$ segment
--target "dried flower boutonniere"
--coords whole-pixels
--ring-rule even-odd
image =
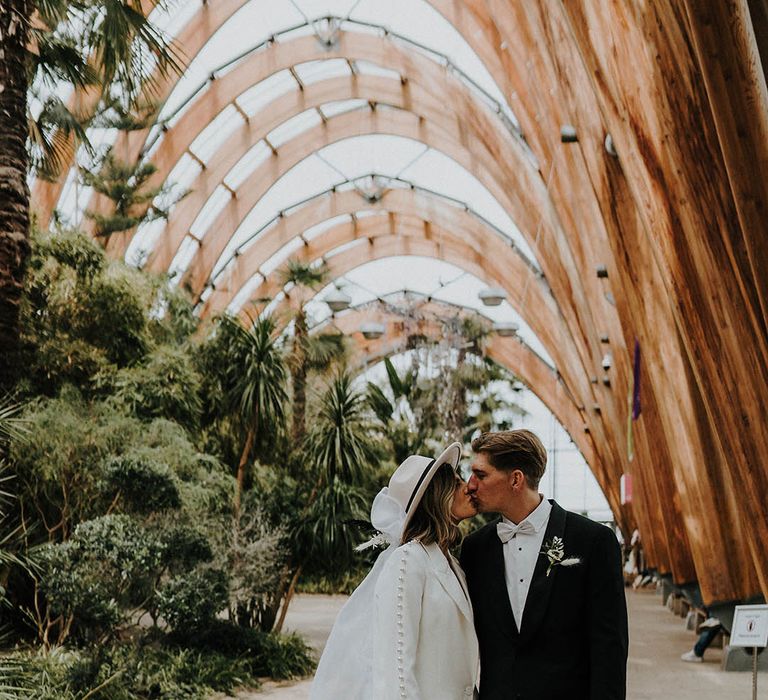
[[[546,555],[549,563],[546,572],[548,578],[554,566],[573,566],[581,563],[581,558],[577,557],[565,557],[564,543],[561,537],[553,537],[549,542],[545,542],[540,553]]]

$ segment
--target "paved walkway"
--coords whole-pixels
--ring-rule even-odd
[[[684,620],[675,616],[662,606],[660,597],[654,591],[627,592],[630,621],[630,655],[628,667],[628,700],[751,700],[751,673],[725,673],[720,670],[721,649],[709,649],[702,664],[688,664],[679,660],[680,654],[691,648],[695,640],[695,634],[685,629]],[[286,629],[299,631],[317,651],[322,648],[336,614],[346,598],[342,596],[303,596],[295,598],[286,620]],[[283,683],[267,683],[257,692],[240,692],[236,700],[308,700],[311,680]],[[768,699],[768,674],[760,674],[758,689],[758,698]]]

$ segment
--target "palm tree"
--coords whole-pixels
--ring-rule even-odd
[[[0,93],[0,354],[3,358],[0,368],[0,391],[10,389],[15,369],[19,335],[18,320],[23,281],[23,264],[29,250],[27,235],[29,225],[29,192],[27,184],[28,156],[26,146],[27,131],[26,112],[27,77],[25,63],[32,5],[30,0],[4,0],[0,5],[0,51],[3,57],[0,61],[0,84],[4,88]]]
[[[419,453],[436,425],[436,417],[431,397],[427,402],[430,408],[422,413],[417,409],[424,401],[424,392],[417,381],[419,373],[412,367],[400,376],[389,358],[385,358],[384,363],[388,381],[388,387],[391,397],[380,387],[372,382],[368,383],[366,399],[392,449],[395,462],[400,463],[410,454]]]
[[[237,484],[234,506],[235,517],[238,518],[245,482],[246,468],[257,436],[274,432],[284,422],[287,397],[285,386],[286,372],[282,355],[276,344],[276,326],[270,317],[263,317],[255,321],[251,329],[246,329],[234,318],[226,316],[221,319],[219,331],[225,352],[224,385],[225,401],[230,411],[237,415],[246,432],[245,440],[237,467]]]
[[[320,402],[320,408],[306,441],[306,458],[315,470],[315,484],[297,524],[296,533],[298,556],[293,565],[292,574],[275,629],[280,632],[305,560],[320,557],[329,562],[343,560],[351,551],[351,534],[344,521],[362,518],[366,500],[362,488],[373,471],[377,458],[364,395],[353,387],[352,374],[342,369],[328,384]]]
[[[342,370],[330,381],[322,398],[319,411],[307,440],[307,456],[316,469],[318,487],[328,486],[339,480],[346,483],[361,484],[376,456],[371,436],[372,432],[364,394],[354,388],[352,374],[346,370]]]
[[[11,389],[17,372],[19,333],[19,307],[22,293],[25,261],[29,252],[29,192],[27,180],[30,163],[37,165],[38,174],[51,178],[58,175],[62,166],[71,161],[78,142],[87,143],[84,126],[97,111],[102,98],[114,99],[113,94],[119,94],[126,105],[134,104],[142,90],[148,86],[155,63],[161,76],[180,69],[177,57],[166,38],[149,20],[140,0],[4,0],[0,5],[0,175],[0,357],[0,392]],[[61,88],[70,86],[78,90],[95,87],[90,96],[90,109],[74,114],[52,90],[46,95],[43,91],[45,83]],[[33,116],[30,104],[37,102],[37,116]]]
[[[343,356],[344,352],[343,337],[339,334],[321,334],[310,337],[303,299],[299,299],[298,307],[295,312],[293,334],[290,351],[287,360],[291,375],[292,397],[292,440],[294,445],[301,445],[306,433],[307,377],[310,369],[326,369],[335,360]],[[325,265],[315,266],[296,260],[290,260],[282,274],[283,285],[293,284],[300,294],[305,289],[316,289],[327,281],[328,271]]]

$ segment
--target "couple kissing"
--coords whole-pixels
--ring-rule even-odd
[[[311,700],[449,700],[472,697],[489,700],[622,700],[626,697],[627,619],[619,544],[611,529],[564,509],[537,490],[546,467],[546,449],[531,431],[521,429],[482,434],[473,441],[472,473],[467,483],[458,474],[461,446],[455,442],[434,459],[412,454],[400,465],[372,503],[371,522],[380,534],[370,542],[390,544],[340,611],[320,661],[310,694]],[[479,513],[496,513],[500,516],[461,541],[458,523]],[[451,553],[461,544],[458,561]]]

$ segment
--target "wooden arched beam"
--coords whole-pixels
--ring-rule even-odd
[[[282,217],[258,236],[258,240],[237,254],[215,282],[213,291],[203,304],[199,315],[203,318],[222,313],[263,264],[308,229],[327,220],[346,215],[353,216],[366,211],[366,217],[341,229],[351,242],[357,237],[374,235],[371,227],[367,225],[369,213],[375,212],[388,218],[384,227],[378,225],[378,230],[397,231],[400,218],[406,217],[417,220],[426,237],[440,240],[445,235],[469,243],[492,264],[495,256],[502,255],[494,264],[504,264],[506,275],[515,289],[513,297],[521,307],[526,292],[530,294],[529,302],[532,308],[547,309],[547,319],[538,324],[546,328],[553,322],[559,323],[557,309],[546,282],[505,238],[477,215],[421,190],[398,187],[386,190],[375,202],[366,201],[357,190],[328,192]],[[322,234],[311,243],[326,246],[326,237]]]
[[[174,44],[190,62],[223,24],[249,0],[218,0],[212,3],[202,2],[197,12],[184,26],[174,40]],[[39,227],[47,227],[67,180],[67,171],[54,181],[36,180],[31,191],[31,207],[35,212]],[[127,162],[135,162],[150,130],[120,131],[114,146],[114,153]],[[160,107],[180,79],[170,72],[164,75],[156,69],[153,73],[152,87],[143,91],[142,99],[150,103],[155,99]],[[69,107],[78,111],[93,109],[99,96],[95,89],[76,90],[68,102]],[[74,157],[74,137],[69,134],[65,153],[62,157],[64,162],[71,163]],[[143,0],[142,5],[145,10],[150,9],[153,3]]]
[[[331,101],[358,97],[415,111],[425,117],[436,117],[446,112],[446,102],[459,121],[482,118],[481,127],[496,133],[496,140],[510,141],[517,149],[515,160],[525,160],[524,149],[494,114],[460,81],[425,56],[396,45],[384,38],[351,32],[341,32],[338,47],[329,51],[320,46],[314,37],[303,37],[274,45],[243,60],[237,67],[211,83],[206,91],[196,98],[176,123],[165,134],[152,161],[159,171],[148,181],[147,186],[159,185],[205,127],[243,92],[278,72],[307,61],[336,59],[365,60],[399,71],[403,78],[402,82],[377,76],[359,75],[321,81],[279,97],[250,119],[256,130],[242,125],[223,146],[227,151],[213,160],[226,159],[234,148],[243,153],[242,144],[254,144],[279,124],[309,108]],[[110,250],[125,250],[130,239],[114,237]],[[103,198],[93,202],[93,210],[102,211],[97,204],[108,202]],[[201,190],[196,186],[193,193]]]
[[[262,51],[253,53],[228,72],[212,81],[204,92],[196,97],[173,126],[166,131],[152,160],[160,169],[147,183],[148,187],[162,183],[169,172],[168,161],[175,163],[204,128],[242,93],[270,76],[304,62],[321,60],[344,59],[352,61],[368,61],[398,72],[404,79],[399,89],[369,79],[378,76],[354,75],[338,81],[345,89],[334,91],[325,90],[326,101],[354,98],[355,80],[365,81],[378,91],[372,98],[372,102],[387,102],[389,96],[396,95],[399,103],[410,109],[411,85],[418,85],[419,103],[425,105],[425,95],[432,97],[432,108],[437,111],[445,109],[446,99],[454,111],[481,113],[504,129],[506,138],[512,140],[510,132],[484,102],[460,80],[425,55],[395,43],[391,39],[360,32],[343,31],[339,33],[338,42],[331,50],[321,46],[314,36],[305,36],[271,45]],[[301,90],[297,87],[278,101],[278,112],[269,107],[250,119],[260,124],[265,121],[272,125],[265,133],[300,111],[305,101],[304,93],[309,91],[311,97],[304,109],[321,104],[323,90],[311,83]],[[96,195],[89,208],[100,213],[107,211],[111,203],[106,197]],[[522,143],[515,137],[514,142],[522,149]]]
[[[503,187],[458,145],[448,141],[444,133],[431,129],[429,123],[412,114],[393,110],[378,110],[369,114],[347,113],[329,119],[327,123],[302,134],[285,144],[278,155],[258,168],[240,187],[237,194],[225,207],[210,227],[214,235],[203,240],[183,281],[198,295],[207,279],[206,271],[211,269],[220,256],[230,235],[269,187],[276,177],[313,152],[320,144],[331,143],[356,134],[371,133],[387,133],[410,137],[419,136],[425,141],[463,160],[463,164],[491,186],[499,198],[507,204],[507,209],[515,210],[510,201],[510,190]],[[582,395],[591,396],[592,392],[587,378],[592,366],[598,366],[601,359],[599,343],[591,343],[595,349],[578,349],[578,355],[584,363],[578,375],[581,379]],[[540,182],[532,181],[520,184],[514,194],[522,192],[544,196]],[[526,223],[534,224],[536,201],[530,201],[525,211]],[[551,287],[556,281],[560,286],[566,282],[556,275],[546,275]],[[583,358],[591,350],[595,355],[585,362]],[[173,215],[169,223],[169,232],[174,230]],[[586,403],[596,403],[597,399],[593,398]],[[577,337],[582,337],[582,331],[578,329]],[[546,203],[539,202],[540,206],[546,208]],[[610,412],[610,404],[603,408]],[[571,311],[571,322],[575,318]],[[540,241],[545,238],[542,233]]]
[[[546,192],[539,178],[532,178],[527,182],[502,185],[459,145],[450,143],[444,132],[436,132],[427,121],[405,112],[390,110],[378,110],[369,114],[348,113],[329,119],[327,123],[306,132],[285,144],[278,154],[257,169],[240,187],[237,194],[224,208],[209,228],[215,235],[203,239],[182,282],[198,295],[207,279],[206,270],[211,269],[221,255],[229,236],[228,232],[234,231],[278,175],[288,170],[322,144],[331,143],[356,134],[386,133],[419,138],[464,161],[463,165],[482,180],[506,206],[508,211],[520,211],[530,228],[535,229],[537,208],[546,212],[550,209],[545,200]],[[577,371],[569,373],[575,392],[587,406],[599,405],[605,421],[600,424],[613,435],[605,436],[606,444],[612,446],[614,463],[620,465],[626,457],[623,447],[625,422],[619,419],[616,406],[610,396],[588,381],[597,372],[603,354],[595,331],[587,332],[582,325],[590,325],[589,312],[583,311],[579,320],[572,304],[573,297],[579,295],[580,281],[563,274],[562,258],[549,258],[544,270],[555,268],[546,276],[555,295],[558,286],[562,297],[570,301],[563,311],[571,337],[578,338],[574,353],[565,358],[565,362],[581,366]],[[547,225],[543,221],[539,229],[539,245],[554,245],[551,236],[546,234]],[[525,207],[509,201],[525,195],[529,202]],[[498,170],[505,169],[489,156],[489,168],[496,164]],[[519,179],[521,170],[512,168],[515,179]],[[541,197],[537,205],[533,196],[538,192]],[[168,231],[175,230],[172,216]],[[589,309],[585,301],[579,308]],[[562,256],[567,260],[567,246]],[[565,235],[558,229],[559,237]]]
[[[493,336],[486,341],[485,353],[492,359],[522,378],[553,414],[573,439],[588,464],[594,461],[593,445],[584,432],[581,414],[570,396],[565,392],[556,372],[551,368],[519,338],[505,338]],[[359,363],[379,360],[406,350],[407,336],[403,327],[403,316],[382,310],[356,309],[334,317],[333,325],[346,336],[354,341]],[[455,309],[439,302],[431,301],[419,307],[420,315],[432,316],[430,320],[416,322],[416,330],[430,340],[440,340],[443,329],[439,319],[455,315]],[[373,320],[382,323],[387,330],[381,338],[374,340],[365,339],[359,329],[364,322]],[[618,519],[622,516],[620,512],[613,515]]]
[[[439,259],[452,263],[493,284],[503,287],[508,292],[510,303],[518,310],[525,297],[538,312],[530,318],[531,328],[553,358],[565,383],[569,385],[572,373],[580,371],[569,362],[568,335],[553,299],[541,281],[512,249],[496,234],[483,229],[476,230],[441,226],[412,215],[386,211],[386,216],[373,216],[338,224],[324,231],[298,251],[291,253],[290,258],[308,263],[331,256],[335,250],[357,240],[367,242],[357,250],[362,263],[368,250],[375,247],[380,238],[408,240],[424,240],[435,244]],[[271,272],[250,294],[250,301],[275,297],[282,289],[282,264]],[[258,266],[279,251],[277,239],[268,247],[254,246],[240,257],[249,256],[252,274],[257,271]],[[230,299],[239,294],[240,287],[229,289]],[[246,274],[242,278],[246,283],[252,276]],[[243,308],[248,308],[251,302],[246,302]],[[599,423],[594,429],[599,431]]]
[[[625,6],[589,13],[582,4],[561,6],[546,14],[515,6],[499,8],[490,32],[505,45],[511,67],[525,54],[529,61],[524,72],[509,71],[515,89],[533,85],[515,111],[543,168],[548,167],[547,142],[540,134],[555,134],[563,121],[579,125],[579,145],[572,148],[573,157],[559,162],[553,182],[553,203],[561,208],[568,199],[557,191],[583,192],[583,201],[593,198],[600,212],[591,219],[608,230],[607,242],[617,267],[611,271],[611,285],[621,309],[623,331],[640,337],[658,416],[655,425],[642,426],[650,440],[669,451],[658,472],[645,463],[645,474],[657,475],[661,491],[672,478],[682,484],[679,493],[702,591],[707,600],[745,597],[757,591],[755,573],[759,573],[766,592],[765,532],[753,523],[766,523],[765,472],[756,475],[755,464],[761,464],[758,445],[764,443],[765,401],[751,389],[765,386],[761,343],[748,328],[758,314],[750,289],[750,269],[727,251],[734,217],[719,157],[720,147],[702,99],[701,83],[666,81],[669,73],[697,76],[699,72],[690,51],[691,42],[679,12],[662,2],[646,17]],[[600,145],[609,131],[620,155],[620,163],[605,154]],[[606,40],[618,25],[624,29],[619,43]],[[747,497],[738,485],[748,481],[753,485]],[[485,11],[478,2],[467,2],[479,15]],[[743,430],[743,420],[762,430]],[[532,45],[546,50],[530,53]],[[592,45],[594,36],[606,39]],[[718,279],[717,292],[710,285]]]
[[[624,468],[635,477],[635,503],[649,562],[663,572],[672,572],[677,582],[688,582],[697,576],[690,554],[687,529],[699,513],[722,510],[683,495],[691,492],[691,480],[674,465],[704,463],[700,439],[690,430],[693,402],[685,371],[671,368],[680,350],[669,299],[653,292],[664,287],[656,281],[633,284],[656,265],[651,258],[648,265],[638,259],[648,254],[648,242],[628,243],[625,249],[616,243],[624,238],[624,229],[637,230],[636,203],[619,197],[606,186],[622,170],[613,157],[607,156],[602,144],[605,134],[601,113],[584,84],[573,78],[583,71],[582,59],[569,49],[568,32],[555,21],[551,27],[538,29],[558,13],[544,12],[537,6],[517,6],[514,18],[507,8],[495,7],[492,15],[482,0],[455,3],[450,0],[431,0],[432,4],[458,26],[475,20],[479,30],[464,35],[504,90],[544,173],[548,174],[553,205],[567,221],[578,211],[581,226],[590,231],[582,240],[589,245],[578,258],[580,268],[593,272],[592,258],[610,269],[610,290],[615,298],[622,327],[609,330],[610,344],[619,335],[627,348],[639,337],[643,348],[643,414],[635,429],[636,455],[633,463]],[[695,552],[705,593],[717,590],[716,596],[728,597],[724,591],[742,576],[743,569],[736,565],[732,579],[723,586],[727,547],[721,535],[731,529],[733,521],[724,517],[722,525],[695,527],[702,542],[709,542],[710,550]],[[558,139],[560,126],[568,122],[578,125],[580,145],[561,146]],[[627,297],[633,294],[649,308],[646,314],[630,314]],[[597,182],[585,166],[587,160],[606,175]],[[626,362],[627,352],[613,350],[614,362]],[[748,578],[741,578],[743,591],[749,587]],[[681,398],[671,401],[666,398],[669,394]],[[537,50],[549,44],[547,53]],[[618,376],[626,376],[626,368]]]
[[[529,239],[545,249],[556,248],[556,253],[549,264],[548,277],[553,280],[561,279],[567,269],[567,282],[562,282],[570,297],[584,296],[581,292],[581,277],[568,258],[568,238],[560,229],[558,222],[550,218],[551,209],[546,196],[546,187],[537,173],[530,173],[531,167],[519,145],[506,134],[498,133],[501,126],[493,115],[486,115],[487,119],[480,124],[487,133],[471,140],[470,146],[483,143],[495,129],[497,137],[492,143],[490,151],[486,151],[490,171],[486,177],[487,181],[496,182],[492,172],[498,168],[497,153],[502,152],[502,162],[510,166],[505,174],[513,181],[493,187],[498,198],[506,199],[508,211],[523,212],[528,220],[522,228],[539,233],[528,233]],[[201,100],[201,104],[210,99],[218,106],[211,113],[218,113],[218,109],[241,93],[254,77],[260,77],[258,72],[259,62],[263,64],[265,59],[259,53],[252,66],[248,61],[244,61],[237,74],[233,71],[217,81]],[[338,49],[339,55],[348,55],[374,60],[380,55],[390,51],[388,44],[371,37],[356,37],[344,34]],[[581,317],[582,324],[590,324],[592,329],[577,329],[576,335],[588,341],[590,348],[582,351],[582,360],[589,368],[598,366],[601,357],[597,331],[584,311]],[[275,164],[271,162],[240,187],[254,204],[258,198],[257,193],[265,191],[275,178]],[[243,197],[238,196],[220,216],[213,227],[218,230],[230,223],[240,221],[245,211],[251,207],[243,204]],[[172,216],[165,239],[170,242],[170,250],[176,250],[191,221],[190,215],[183,219]],[[322,126],[325,138],[314,129],[301,137],[306,144],[305,152],[311,152],[312,148],[329,141],[328,136],[330,122],[339,122],[349,115],[343,115]],[[477,122],[484,115],[480,112],[467,115],[469,119],[454,119],[453,127],[459,139],[467,140],[466,133],[467,125]],[[217,252],[224,246],[212,246],[210,242],[203,242],[200,252],[210,259],[218,257]],[[405,53],[401,60],[423,61],[426,74],[436,68],[427,60],[414,58]],[[193,289],[200,283],[199,275],[195,278],[194,261],[193,268],[185,281],[190,282]],[[568,315],[570,324],[579,326],[579,318],[566,307],[564,314]],[[181,203],[179,213],[192,211],[192,198]],[[464,158],[467,169],[478,171],[472,157]],[[438,146],[445,148],[446,139],[433,131]],[[298,52],[298,47],[291,51],[285,50],[285,63]],[[475,106],[471,96],[467,95],[456,103],[463,104],[470,100],[470,106]],[[581,309],[598,309],[582,299]],[[415,125],[409,135],[427,130]],[[317,51],[316,43],[311,43],[306,50]],[[602,408],[610,412],[613,408],[607,402]],[[300,58],[310,58],[314,54],[308,53]],[[513,206],[509,205],[509,198],[516,200]],[[277,59],[269,57],[269,66]],[[285,159],[286,144],[281,150]],[[450,88],[441,86],[443,94]],[[554,231],[554,235],[548,232],[550,228]],[[531,197],[528,193],[538,193]]]
[[[567,240],[560,229],[557,220],[548,222],[558,234],[554,237],[560,239],[559,243],[553,242],[551,236],[547,234],[548,224],[542,220],[536,240],[541,245],[553,245],[557,247],[558,256],[553,256],[549,266],[550,279],[556,280],[563,277],[563,271],[568,269],[570,280],[561,282],[570,296],[580,297],[581,291],[581,280],[567,254],[568,246]],[[581,343],[576,346],[582,356],[582,360],[588,368],[599,363],[600,351],[594,326],[591,331],[578,328],[580,319],[569,307],[565,307],[564,313],[570,317],[569,322],[575,326],[575,336],[587,340],[592,347],[587,349]],[[460,135],[466,125],[480,122],[486,133],[478,135],[478,142],[482,143],[487,134],[499,129],[500,125],[493,115],[486,115],[486,121],[482,120],[483,114],[469,114],[470,119],[459,122]],[[607,440],[608,444],[616,445],[620,442],[617,438],[620,422],[615,414],[615,408],[610,401],[604,401],[601,408],[608,418],[612,415],[613,420],[605,420],[605,426],[614,432],[613,439]],[[507,197],[512,193],[531,191],[531,183],[527,182],[521,186],[508,183],[495,189],[504,192]],[[546,188],[537,173],[532,176],[534,187],[538,185],[540,192],[544,190],[543,203],[536,209],[540,212],[552,212],[546,202]],[[511,143],[519,148],[519,144],[512,142],[507,133],[498,140],[505,142],[508,150]],[[354,41],[365,47],[371,38],[365,37],[353,37]],[[508,168],[508,175],[516,181],[519,177],[519,169]],[[596,308],[584,300],[580,303],[576,304],[582,309]],[[618,462],[621,458],[621,450],[614,449],[614,459]],[[582,395],[591,393],[590,385],[584,384]],[[588,323],[587,314],[582,312],[581,323]],[[224,80],[235,72],[223,77],[217,85],[222,85]],[[535,207],[522,207],[533,213]],[[530,163],[526,161],[523,166],[530,169]],[[521,154],[517,153],[515,158],[520,161]],[[504,158],[504,164],[514,159]],[[210,99],[208,91],[203,99]],[[434,65],[429,65],[428,69],[434,70]],[[364,54],[370,58],[376,58],[370,54]],[[350,37],[344,37],[340,45],[343,45],[345,39]],[[529,234],[531,240],[535,239],[533,234]],[[493,169],[498,164],[494,160]],[[382,49],[389,49],[384,45]],[[531,229],[537,227],[532,224]]]
[[[506,279],[495,279],[488,276],[476,254],[469,245],[459,242],[442,242],[404,235],[387,235],[373,238],[370,242],[346,249],[335,255],[326,257],[330,278],[336,278],[365,263],[384,258],[404,255],[435,257],[448,262],[476,276],[486,279],[489,283],[504,286]],[[620,512],[619,475],[612,460],[606,456],[605,443],[593,438],[601,432],[601,417],[585,415],[585,421],[590,427],[596,461],[591,465],[613,511]],[[251,293],[250,298],[257,302],[262,299],[275,296],[282,287],[280,272],[276,269]],[[293,258],[308,262],[312,259],[312,253],[300,249]],[[284,301],[274,309],[279,316],[288,301]],[[304,294],[303,301],[316,293],[308,289]]]

